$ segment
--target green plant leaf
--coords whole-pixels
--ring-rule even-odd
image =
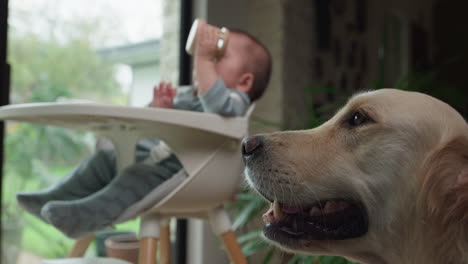
[[[261,208],[265,207],[265,202],[261,200],[255,199],[246,204],[240,211],[234,221],[231,227],[235,230],[239,227],[244,225],[247,222],[254,216],[258,214]]]
[[[300,255],[294,255],[288,262],[287,264],[295,264],[299,261],[301,260],[302,256]]]
[[[276,252],[276,247],[275,249],[272,245],[271,247],[268,251],[268,252],[265,256],[262,261],[262,264],[268,264],[272,259]]]
[[[245,256],[247,256],[247,257],[256,253],[271,246],[271,245],[266,242],[262,240],[251,240],[244,244],[243,248],[242,246],[242,251]]]
[[[257,239],[260,238],[261,234],[262,234],[262,230],[260,229],[242,235],[237,238],[238,243],[245,243],[245,242],[253,239]]]

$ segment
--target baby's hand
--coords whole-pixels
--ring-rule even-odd
[[[176,89],[173,88],[171,83],[161,82],[160,81],[159,85],[154,86],[153,91],[153,98],[151,103],[150,104],[151,108],[152,107],[173,108],[173,100],[176,95]]]
[[[206,23],[205,21],[201,20],[198,28],[196,45],[195,52],[195,57],[206,60],[214,60],[218,56],[217,43],[219,36],[219,29]]]

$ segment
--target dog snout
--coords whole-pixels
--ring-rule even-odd
[[[250,136],[245,138],[244,138],[242,142],[242,153],[244,157],[247,157],[252,155],[256,152],[257,152],[261,149],[262,149],[264,143],[263,142],[263,137],[259,136]]]

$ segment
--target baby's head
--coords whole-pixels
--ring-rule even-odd
[[[216,64],[216,70],[218,74],[229,88],[233,88],[246,93],[252,102],[261,97],[268,84],[270,78],[272,65],[271,56],[267,48],[255,38],[249,34],[240,30],[230,29],[229,40],[223,55]]]

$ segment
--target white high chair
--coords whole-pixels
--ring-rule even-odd
[[[205,219],[210,223],[214,233],[221,238],[231,261],[236,264],[247,263],[235,238],[229,218],[223,207],[223,203],[229,200],[238,189],[243,166],[240,151],[242,138],[248,134],[248,122],[255,106],[251,106],[244,117],[226,118],[213,114],[168,109],[127,107],[85,103],[33,103],[0,107],[0,119],[28,122],[37,124],[50,125],[73,129],[91,131],[98,137],[105,137],[112,141],[116,150],[117,163],[119,170],[134,162],[136,142],[142,138],[157,138],[167,142],[180,160],[189,176],[164,198],[156,203],[147,211],[142,214],[141,224],[139,233],[140,241],[140,249],[139,264],[155,263],[157,242],[160,241],[160,263],[170,263],[170,248],[168,218],[172,217]],[[77,241],[68,257],[82,257],[94,235],[89,236]],[[80,262],[76,259],[54,260],[48,263],[86,263],[90,261]],[[108,258],[104,263],[111,263]],[[122,263],[119,259],[114,263]]]

